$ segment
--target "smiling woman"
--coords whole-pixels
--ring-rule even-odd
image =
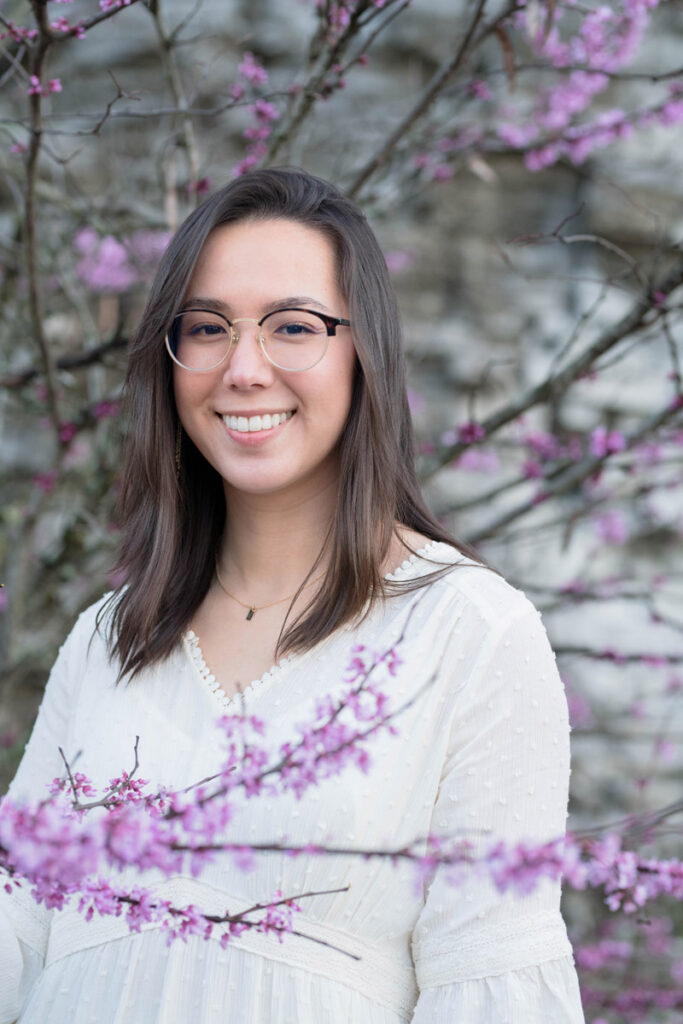
[[[347,317],[346,301],[339,288],[334,247],[321,231],[289,219],[254,221],[248,220],[215,228],[207,239],[190,281],[179,328],[175,328],[177,356],[173,372],[174,396],[180,422],[189,439],[223,480],[229,521],[233,517],[230,506],[257,494],[277,501],[281,511],[295,503],[299,520],[310,500],[316,507],[316,517],[324,531],[332,520],[339,467],[338,443],[351,407],[356,352]],[[215,312],[209,321],[198,296],[210,297],[209,309],[226,311],[225,331]],[[311,309],[286,310],[292,296],[306,292]],[[325,324],[315,312],[336,313],[331,345]],[[205,357],[209,348],[207,372],[193,372]],[[226,549],[220,559],[227,563],[231,557]],[[286,370],[275,363],[293,363]],[[225,576],[230,577],[231,568],[226,563]],[[264,429],[263,416],[271,424]]]
[[[214,194],[187,219],[167,249],[131,350],[127,380],[129,436],[122,476],[120,588],[81,616],[53,668],[38,720],[10,793],[15,798],[36,796],[61,769],[59,749],[75,753],[100,788],[121,770],[138,740],[143,773],[153,786],[181,790],[215,773],[224,755],[213,722],[225,708],[259,717],[278,746],[292,737],[312,706],[328,701],[347,677],[349,652],[398,651],[386,696],[399,715],[397,736],[376,737],[368,772],[324,778],[297,800],[292,793],[245,802],[235,820],[232,842],[270,847],[249,874],[218,858],[199,877],[130,872],[121,883],[154,885],[159,898],[214,914],[265,902],[276,892],[313,894],[282,944],[253,930],[227,945],[193,936],[168,948],[160,928],[150,923],[134,936],[119,917],[85,922],[74,908],[47,912],[19,891],[0,893],[0,1021],[118,1024],[407,1024],[580,1024],[583,1018],[570,946],[559,910],[560,882],[545,877],[532,892],[502,892],[474,871],[453,882],[441,868],[425,888],[385,857],[367,860],[359,851],[401,849],[426,836],[466,838],[476,854],[496,840],[545,842],[565,832],[569,770],[567,702],[543,625],[534,607],[471,549],[451,538],[426,508],[416,478],[397,307],[381,250],[361,211],[334,187],[300,170],[253,171]],[[321,858],[312,847],[332,844],[344,852]],[[292,858],[287,844],[307,852]]]

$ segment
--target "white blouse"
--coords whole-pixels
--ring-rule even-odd
[[[254,868],[244,872],[225,854],[198,876],[126,871],[116,881],[149,885],[177,905],[193,904],[209,913],[239,910],[274,896],[348,887],[347,891],[304,899],[294,927],[306,937],[246,933],[222,948],[218,941],[194,938],[169,944],[154,923],[131,935],[123,919],[97,916],[88,924],[73,907],[47,912],[23,893],[0,891],[0,1024],[188,1024],[562,1024],[584,1022],[570,944],[560,912],[560,884],[546,879],[529,894],[500,893],[486,877],[471,873],[453,885],[442,868],[428,886],[416,882],[415,865],[344,855],[294,857],[272,852],[256,855]],[[379,604],[360,626],[343,628],[308,652],[287,657],[246,691],[246,710],[264,719],[272,746],[297,735],[296,725],[310,719],[315,699],[341,690],[352,643],[380,651],[394,644],[407,624],[399,673],[384,682],[394,708],[410,705],[396,718],[397,736],[384,732],[370,740],[368,773],[351,767],[309,789],[299,801],[291,794],[241,800],[231,827],[233,841],[341,845],[345,848],[399,848],[429,834],[467,838],[481,851],[498,839],[543,841],[565,833],[569,770],[569,728],[565,696],[540,615],[522,592],[444,544],[432,542],[387,578],[400,581],[424,574],[444,563],[459,563],[442,578]],[[97,604],[81,615],[53,667],[34,730],[9,793],[15,798],[43,796],[45,784],[62,772],[58,746],[100,787],[132,765],[135,736],[139,735],[140,775],[153,783],[180,789],[215,772],[221,761],[221,737],[213,722],[231,704],[203,661],[198,639],[190,632],[166,662],[146,670],[129,685],[117,685],[101,634],[93,633]]]

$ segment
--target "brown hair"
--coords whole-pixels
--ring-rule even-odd
[[[176,478],[175,449],[178,422],[173,395],[171,364],[162,340],[182,302],[200,252],[211,231],[220,225],[246,220],[290,219],[323,232],[336,248],[340,288],[347,300],[357,355],[357,366],[350,412],[339,442],[340,486],[335,518],[328,538],[329,566],[323,586],[296,620],[280,635],[277,654],[311,648],[388,592],[381,570],[397,523],[437,540],[452,544],[483,565],[481,557],[469,546],[454,541],[426,508],[415,473],[413,433],[406,392],[399,312],[382,251],[361,210],[330,184],[298,169],[263,169],[244,174],[211,196],[185,220],[170,243],[159,266],[139,327],[131,341],[126,387],[129,422],[120,505],[123,539],[118,566],[125,583],[113,596],[108,636],[111,653],[120,660],[120,676],[131,675],[171,654],[209,588],[226,515],[221,477],[184,435],[181,474]],[[434,574],[410,583],[410,589],[428,582]]]

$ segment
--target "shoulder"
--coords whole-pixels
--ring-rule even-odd
[[[465,616],[491,631],[496,632],[503,630],[520,617],[527,615],[539,618],[539,613],[527,596],[503,577],[498,571],[467,556],[453,546],[439,541],[427,541],[415,551],[396,570],[387,577],[390,581],[411,582],[424,578],[432,600],[436,602],[445,617],[451,615],[460,620]]]
[[[64,655],[87,658],[93,644],[100,650],[106,651],[109,616],[114,607],[118,595],[114,592],[108,592],[95,602],[80,613],[60,650],[60,656]]]

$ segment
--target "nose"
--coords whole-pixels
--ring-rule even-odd
[[[260,343],[260,328],[255,318],[241,318],[232,322],[234,335],[233,345],[224,374],[224,384],[240,390],[256,386],[266,386],[271,383],[274,377],[274,368],[265,355]]]

